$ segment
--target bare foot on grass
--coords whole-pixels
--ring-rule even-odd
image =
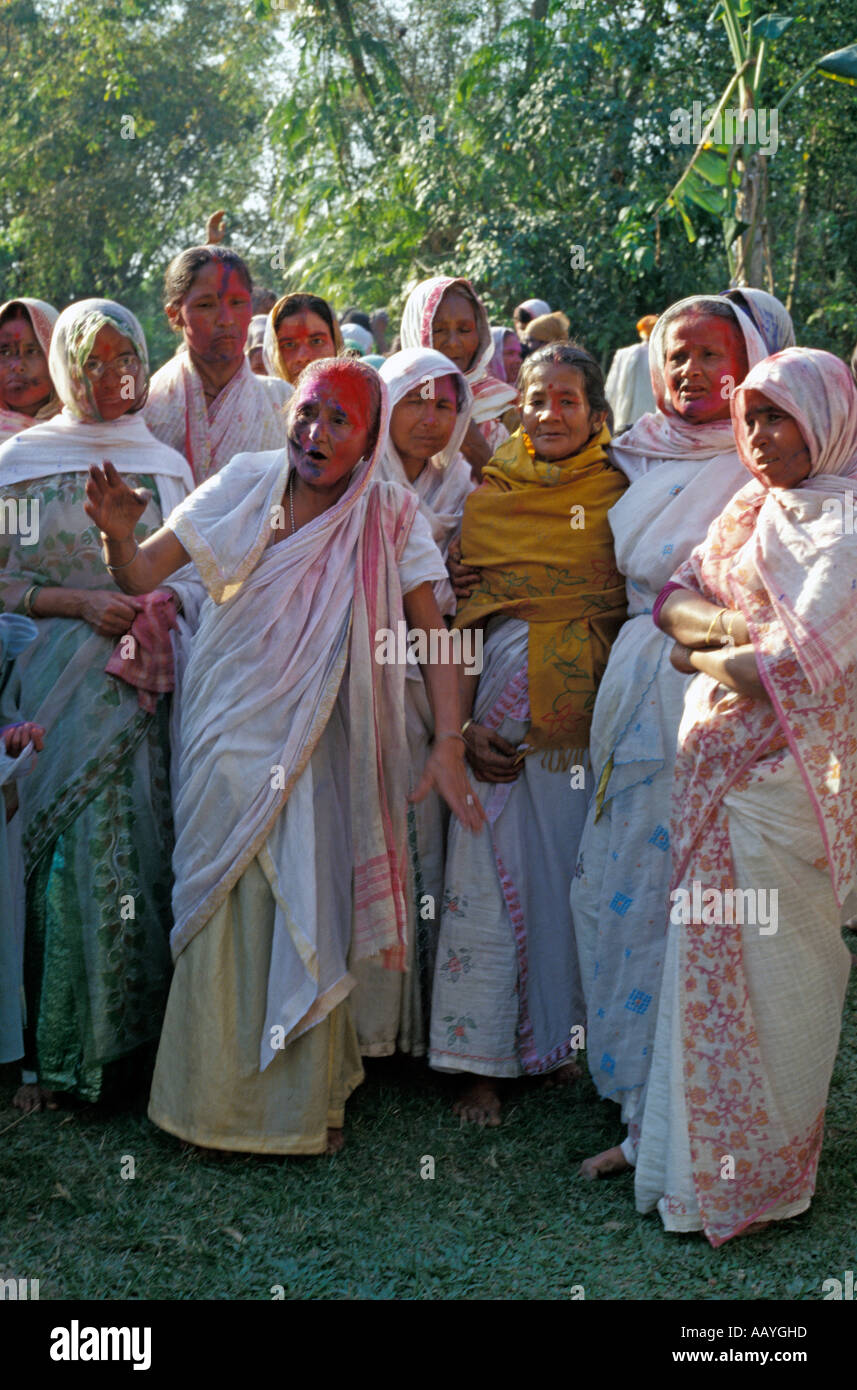
[[[12,1105],[25,1113],[39,1112],[45,1109],[54,1111],[60,1108],[56,1099],[56,1092],[41,1087],[36,1083],[25,1083],[20,1086],[13,1098]]]
[[[453,1113],[459,1116],[463,1122],[473,1123],[483,1127],[496,1127],[500,1125],[501,1103],[497,1081],[492,1078],[478,1078],[466,1086],[453,1106]]]
[[[341,1151],[344,1147],[345,1142],[343,1129],[328,1128],[327,1133],[327,1146],[325,1152],[328,1155],[332,1155]]]
[[[581,1176],[589,1180],[593,1180],[618,1173],[633,1167],[626,1158],[621,1146],[616,1146],[584,1160],[579,1171]]]

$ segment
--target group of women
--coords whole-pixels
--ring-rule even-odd
[[[154,1070],[148,1114],[162,1129],[205,1148],[286,1154],[334,1152],[342,1146],[346,1100],[364,1076],[362,1058],[406,1052],[463,1078],[455,1108],[464,1121],[499,1124],[504,1078],[573,1081],[583,1049],[599,1094],[620,1101],[626,1138],[582,1165],[590,1178],[634,1166],[638,1209],[658,1209],[668,1230],[704,1230],[712,1244],[806,1209],[812,1196],[849,965],[839,922],[855,873],[857,566],[852,487],[857,470],[857,388],[837,357],[796,346],[790,318],[773,296],[750,289],[682,300],[659,317],[649,344],[655,407],[612,442],[602,370],[543,301],[524,301],[511,328],[493,328],[471,283],[443,275],[419,283],[403,306],[400,349],[372,367],[345,346],[336,314],[319,295],[286,294],[252,330],[251,276],[235,252],[212,244],[182,252],[166,271],[165,311],[181,343],[150,382],[144,335],[132,313],[111,301],[84,299],[61,312],[29,298],[0,306],[0,773],[8,822],[0,836],[0,1061],[24,1060],[19,1108],[56,1107],[60,1092],[95,1102]],[[764,932],[710,907],[731,893],[776,901],[775,929]],[[404,627],[425,637],[421,659],[381,660],[378,635]],[[447,659],[457,633],[478,639],[476,666]],[[694,907],[680,922],[669,903],[682,893]]]

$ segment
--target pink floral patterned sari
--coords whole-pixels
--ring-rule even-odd
[[[796,420],[810,452],[811,473],[797,489],[766,488],[754,480],[738,492],[673,580],[719,605],[743,612],[770,703],[740,696],[702,673],[689,685],[679,740],[671,836],[674,849],[674,885],[696,898],[688,925],[673,924],[637,1176],[637,1201],[642,1211],[657,1203],[668,1229],[703,1229],[715,1247],[760,1220],[782,1218],[805,1210],[813,1193],[822,1140],[824,1114],[848,973],[848,955],[840,936],[838,908],[852,887],[857,857],[857,606],[857,544],[854,497],[857,480],[857,391],[845,366],[830,354],[792,347],[757,365],[733,395],[732,410],[742,462],[751,457],[738,406],[746,390],[757,389]],[[735,904],[734,894],[778,891],[779,909],[763,929],[714,905]]]

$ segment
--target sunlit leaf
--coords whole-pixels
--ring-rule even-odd
[[[853,44],[835,51],[819,59],[816,66],[820,72],[834,79],[846,82],[852,85],[857,84],[857,44]]]

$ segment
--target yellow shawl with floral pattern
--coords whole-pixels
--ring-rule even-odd
[[[626,615],[625,585],[616,565],[607,512],[628,485],[624,477],[607,461],[606,446],[610,437],[606,425],[579,453],[555,463],[536,459],[529,438],[521,428],[502,446],[484,471],[482,485],[466,500],[461,538],[463,562],[480,570],[482,579],[455,619],[455,627],[471,626],[501,612],[529,623],[528,671],[531,726],[528,741],[533,749],[587,747],[596,691],[613,642]]]

